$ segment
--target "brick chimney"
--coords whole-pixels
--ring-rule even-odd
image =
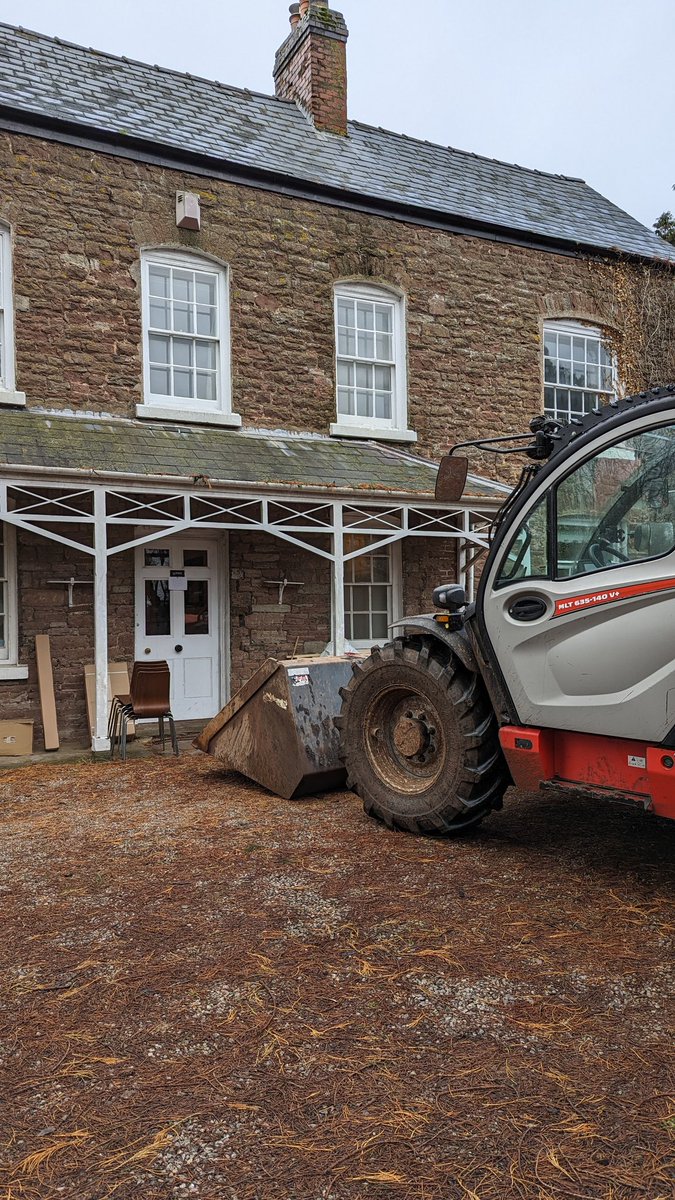
[[[290,6],[291,32],[276,54],[274,68],[275,91],[278,97],[295,101],[308,113],[317,129],[343,136],[347,136],[347,91],[346,46],[348,31],[342,14],[330,9],[327,0],[302,0]]]

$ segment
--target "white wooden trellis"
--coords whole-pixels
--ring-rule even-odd
[[[473,598],[473,567],[470,561],[477,549],[488,549],[491,519],[503,497],[501,490],[488,499],[447,505],[408,498],[383,500],[340,497],[328,494],[292,495],[286,492],[227,491],[160,487],[156,482],[128,487],[97,484],[86,486],[21,478],[0,481],[0,520],[94,557],[96,715],[93,750],[106,750],[109,746],[107,735],[107,560],[112,556],[189,529],[216,532],[251,530],[262,531],[330,561],[332,569],[332,650],[338,654],[344,652],[344,562],[410,537],[449,538],[458,542],[458,577],[467,589],[468,599]],[[356,534],[368,539],[364,545],[345,553],[345,537]],[[329,548],[315,544],[316,535],[325,535]]]

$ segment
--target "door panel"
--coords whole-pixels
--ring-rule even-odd
[[[180,663],[183,673],[183,691],[186,698],[192,700],[210,700],[214,692],[214,682],[213,659],[205,657],[200,658],[192,657],[188,659],[181,659]]]
[[[482,597],[484,622],[521,724],[661,742],[673,725],[672,696],[675,680],[675,425],[656,425],[597,448],[553,476],[539,498],[536,494],[516,525],[512,541],[490,567]]]
[[[168,538],[165,543],[138,548],[136,558],[137,580],[136,659],[150,661],[167,660],[171,673],[171,698],[174,717],[180,720],[209,718],[220,708],[219,683],[220,663],[217,549],[215,545]]]
[[[653,597],[620,599],[556,616],[556,602],[594,595],[603,596],[623,589],[627,581],[624,568],[603,576],[601,588],[593,590],[585,578],[583,594],[578,581],[537,581],[536,589],[530,585],[526,593],[539,595],[546,603],[546,614],[536,621],[524,623],[513,620],[508,611],[515,597],[523,594],[523,585],[516,585],[493,597],[486,612],[486,625],[522,724],[661,741],[673,724],[667,712],[666,692],[675,686],[675,579],[670,593],[658,593]],[[645,584],[651,584],[654,564],[642,564],[640,570]],[[668,575],[675,576],[675,560],[669,561]],[[635,568],[631,573],[630,583],[639,582]]]

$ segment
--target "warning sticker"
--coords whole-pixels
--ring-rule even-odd
[[[309,674],[305,668],[292,668],[288,670],[289,678],[293,686],[305,686],[309,684]]]

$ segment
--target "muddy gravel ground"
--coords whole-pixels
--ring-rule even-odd
[[[505,809],[461,841],[435,841],[392,833],[365,818],[355,796],[341,792],[292,805],[196,756],[128,762],[33,766],[0,774],[2,956],[0,1138],[1,1200],[32,1198],[175,1200],[349,1200],[387,1197],[420,1200],[671,1200],[675,1184],[673,885],[675,826],[632,810],[553,794],[509,797]]]

